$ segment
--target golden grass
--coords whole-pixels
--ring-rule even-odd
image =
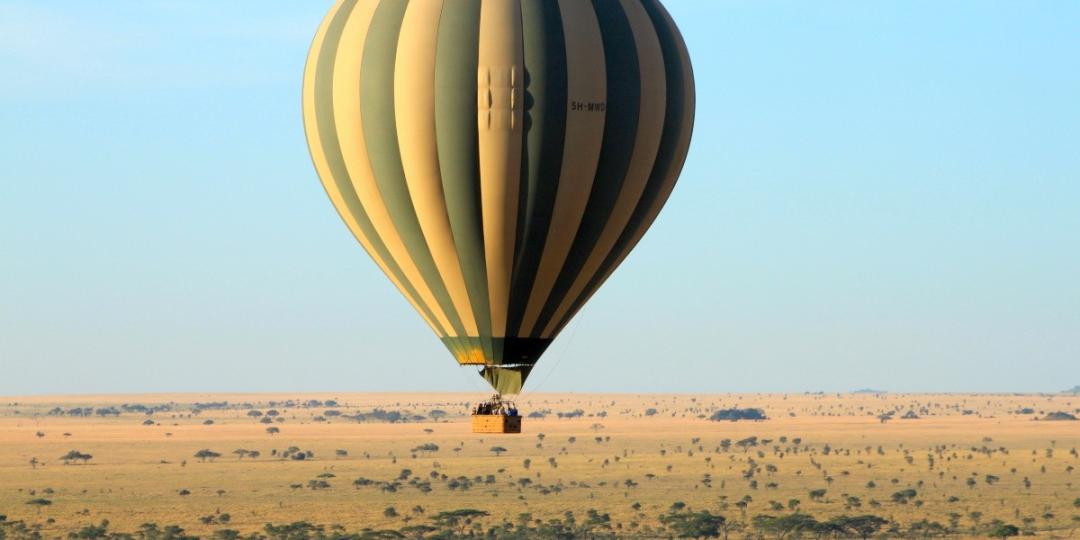
[[[227,527],[246,532],[261,529],[264,524],[297,521],[344,525],[347,529],[403,527],[405,520],[383,516],[388,505],[417,523],[439,511],[475,507],[492,513],[491,524],[529,511],[536,518],[560,517],[568,510],[582,515],[589,508],[608,513],[629,532],[632,522],[650,526],[677,500],[742,521],[762,513],[778,513],[770,503],[800,499],[799,509],[820,518],[840,514],[872,513],[905,524],[925,518],[948,526],[951,514],[959,514],[959,528],[969,530],[977,511],[983,524],[997,518],[1018,525],[1031,517],[1030,528],[1067,534],[1080,510],[1073,503],[1080,495],[1080,459],[1069,451],[1080,446],[1080,422],[1036,421],[1047,412],[1080,409],[1080,396],[1018,395],[533,395],[517,401],[523,413],[550,409],[547,419],[525,419],[522,435],[475,435],[469,432],[466,403],[481,396],[447,394],[161,395],[0,397],[0,515],[41,524],[48,537],[108,518],[114,530],[133,530],[142,523],[179,524],[192,533],[205,534],[227,526],[201,524],[199,517],[228,512],[232,518]],[[268,401],[338,400],[339,407],[276,407],[285,419],[275,436],[239,407],[191,414],[191,403],[221,401],[269,410]],[[377,407],[427,415],[432,408],[450,412],[445,422],[361,423],[338,417],[315,422],[328,408],[349,415]],[[48,415],[53,407],[103,406],[170,403],[174,410],[154,414],[155,426],[141,425],[149,417],[137,412],[107,418]],[[358,477],[390,482],[405,468],[432,485],[427,494],[404,482],[395,494],[351,484]],[[731,406],[763,408],[771,418],[763,422],[713,422],[697,417]],[[432,472],[452,478],[495,475],[495,483],[477,483],[467,490],[450,490],[444,480],[429,478]],[[718,452],[722,439],[736,441],[752,436],[773,441],[766,446]],[[315,452],[314,460],[296,461],[270,456],[291,446]],[[87,465],[64,465],[59,458],[72,449],[94,456]],[[910,487],[919,497],[905,505],[891,501],[891,494]],[[553,414],[580,408],[588,415],[605,411],[608,416],[559,419]],[[328,472],[330,489],[309,490],[307,483]],[[212,462],[201,462],[193,455],[205,447],[223,455]],[[415,455],[410,449],[433,442],[441,449],[430,455]],[[231,453],[238,448],[261,451],[259,459],[239,459]],[[753,460],[758,465],[756,490],[743,475]],[[44,497],[54,504],[38,509],[25,502]],[[877,415],[895,409],[897,418],[882,424]],[[808,492],[826,488],[823,500],[811,501]],[[748,495],[753,499],[743,511],[734,504]],[[495,445],[508,449],[498,458],[489,450]],[[920,419],[898,419],[912,409]],[[1013,414],[1026,406],[1037,414]],[[424,516],[411,513],[417,505],[424,507]],[[851,506],[850,496],[859,498],[860,507]],[[987,474],[1001,479],[990,485]],[[711,474],[711,488],[702,479]]]

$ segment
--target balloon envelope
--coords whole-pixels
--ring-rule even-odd
[[[686,156],[692,132],[695,98],[689,54],[675,24],[658,0],[341,0],[334,5],[314,37],[302,85],[304,124],[314,164],[331,201],[354,236],[461,364],[484,366],[480,374],[501,393],[517,393],[545,349],[639,241],[671,193]]]

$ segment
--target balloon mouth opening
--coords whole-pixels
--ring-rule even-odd
[[[479,371],[479,375],[486,380],[497,393],[497,395],[515,395],[521,393],[522,388],[533,368],[533,365],[502,365],[498,366],[486,366]]]

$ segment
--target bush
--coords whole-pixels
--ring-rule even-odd
[[[660,521],[665,525],[679,538],[716,538],[720,536],[720,530],[727,520],[722,516],[712,514],[706,511],[679,513],[671,513],[660,517]]]
[[[458,527],[461,523],[468,524],[477,518],[489,516],[488,512],[480,510],[468,508],[441,512],[432,518],[433,522],[439,526],[448,527]]]
[[[916,498],[917,494],[916,490],[912,489],[904,489],[906,490],[899,491],[892,494],[891,499],[895,502],[899,504],[906,504],[912,499]]]
[[[411,450],[412,452],[427,453],[431,453],[438,452],[440,448],[437,444],[433,443],[426,443],[415,447]]]
[[[753,516],[752,523],[755,528],[767,534],[772,534],[778,537],[785,537],[805,531],[810,532],[817,530],[821,524],[811,516],[805,514],[795,513],[782,516],[762,515]]]
[[[1055,412],[1048,413],[1044,418],[1044,420],[1051,421],[1076,421],[1077,417],[1074,415],[1066,412],[1060,411]]]
[[[85,464],[94,457],[91,455],[82,453],[76,450],[72,450],[60,458],[65,464],[66,464],[72,461],[81,461]]]
[[[212,461],[217,458],[221,456],[221,454],[208,449],[202,449],[193,455],[201,461],[211,460]]]
[[[1019,535],[1020,531],[1018,527],[1010,524],[999,523],[992,528],[988,533],[988,537],[1001,538],[1006,538]]]
[[[767,417],[762,409],[752,408],[743,409],[735,408],[719,410],[713,413],[708,419],[712,421],[732,421],[747,420],[756,421],[767,420]]]

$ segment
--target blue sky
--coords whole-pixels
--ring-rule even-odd
[[[802,2],[667,0],[689,44],[697,76],[699,105],[694,143],[681,182],[658,222],[635,252],[550,350],[526,388],[535,391],[703,392],[845,390],[868,387],[899,391],[1057,391],[1080,383],[1080,36],[1080,4],[1072,2]],[[481,379],[456,366],[447,352],[356,244],[331,208],[310,165],[301,125],[298,88],[309,41],[329,2],[118,1],[108,2],[6,0],[0,8],[0,219],[0,394],[180,391],[286,391],[483,390]]]

